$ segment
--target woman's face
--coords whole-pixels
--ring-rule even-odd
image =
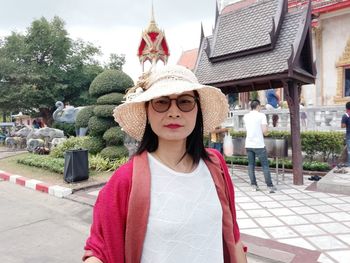
[[[194,96],[193,90],[192,92],[187,92],[177,95],[171,95],[167,97],[158,98],[153,100],[148,103],[147,113],[149,122],[152,129],[154,133],[158,136],[159,140],[170,141],[182,141],[186,139],[192,132],[195,126],[198,109],[197,103],[196,102],[192,110],[186,111],[191,108],[190,104]],[[170,98],[170,106],[168,110],[166,106],[168,101],[168,98]],[[177,102],[183,108],[186,112],[179,109]],[[184,96],[189,95],[191,96]],[[158,112],[163,111],[165,112]]]

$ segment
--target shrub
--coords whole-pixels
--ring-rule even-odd
[[[54,128],[58,129],[63,130],[65,136],[67,137],[74,136],[76,135],[76,131],[75,126],[74,124],[64,123],[62,123],[54,122],[52,126]]]
[[[92,154],[96,154],[100,152],[104,147],[105,145],[102,139],[103,138],[97,137],[85,137],[85,139],[82,144],[82,148],[86,149]]]
[[[64,152],[68,150],[83,149],[85,149],[89,151],[89,153],[95,154],[99,152],[103,149],[104,145],[102,138],[86,136],[82,137],[71,137],[51,150],[50,155],[51,157],[60,158],[64,158]]]
[[[327,132],[310,131],[301,133],[301,143],[302,149],[306,154],[307,158],[312,161],[315,155],[319,154],[323,157],[323,161],[327,161],[330,157],[333,158],[340,154],[344,144],[344,134],[341,132]]]
[[[86,106],[86,107],[79,111],[77,115],[75,126],[76,128],[87,127],[88,127],[89,118],[93,116],[93,112],[94,106]]]
[[[104,133],[103,138],[108,146],[113,145],[122,145],[124,141],[124,137],[125,135],[123,131],[122,132],[121,127],[113,127],[109,129]]]
[[[97,104],[102,105],[117,105],[121,104],[124,99],[125,93],[111,93],[104,95],[98,98],[97,100]]]
[[[115,126],[116,124],[112,118],[100,118],[96,116],[92,116],[89,120],[88,126],[89,130],[89,134],[92,136],[101,136],[105,131],[111,127]]]
[[[89,158],[89,168],[98,171],[112,171],[116,170],[119,166],[127,162],[128,158],[124,157],[115,160],[111,160],[107,158],[103,157],[99,154],[95,155],[90,155]]]
[[[96,97],[107,94],[107,93],[116,92],[125,93],[125,90],[133,86],[133,82],[132,80],[128,75],[121,71],[115,70],[105,70],[105,71],[98,75],[92,82],[90,86],[89,91],[90,95]]]
[[[58,158],[64,158],[64,152],[68,150],[71,150],[83,148],[83,145],[84,141],[88,139],[90,137],[85,137],[71,137],[51,150],[50,155],[51,157]]]
[[[303,170],[320,171],[328,171],[331,169],[329,164],[322,162],[315,161],[311,162],[303,162]],[[235,156],[231,157],[225,157],[226,163],[231,164],[232,161],[232,164],[243,165],[248,165],[248,161],[247,157],[240,157]],[[284,163],[284,167],[288,169],[292,169],[293,168],[292,161],[288,159],[283,159],[285,160],[279,160],[278,167],[282,168],[283,164],[281,163]],[[276,167],[276,162],[273,158],[269,160],[269,165],[272,169]],[[257,166],[261,166],[261,165],[258,159],[256,163]]]
[[[303,163],[303,167],[305,170],[318,171],[329,171],[331,169],[329,164],[328,163],[324,163],[315,161],[311,162],[305,162]]]
[[[326,132],[314,131],[308,131],[304,132],[301,132],[301,143],[302,151],[305,152],[307,158],[311,161],[313,160],[314,156],[318,155],[322,156],[324,162],[328,161],[334,158],[340,154],[342,149],[344,145],[344,133],[342,132],[324,131]],[[283,131],[270,131],[267,137],[276,138],[285,138],[290,142],[287,144],[291,145],[291,136],[289,132]],[[232,138],[239,137],[246,137],[246,131],[231,131]]]
[[[233,138],[246,137],[246,132],[244,131],[231,131],[230,133],[232,137]]]
[[[28,156],[22,157],[16,161],[19,163],[24,164],[30,166],[46,169],[53,172],[63,174],[64,172],[64,159],[60,158],[54,158],[49,156],[37,155],[32,154]]]
[[[96,116],[101,117],[112,117],[113,115],[113,111],[115,107],[115,105],[97,105],[99,106],[95,106],[94,111],[93,111]]]
[[[123,146],[111,146],[104,148],[100,153],[102,157],[107,158],[111,160],[115,160],[120,158],[128,156],[128,150]]]

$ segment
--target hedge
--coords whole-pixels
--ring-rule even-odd
[[[93,112],[94,106],[86,106],[86,107],[79,111],[77,115],[75,126],[76,128],[87,127],[88,127],[88,123],[91,116],[92,117],[94,113]]]
[[[107,158],[111,160],[114,160],[122,158],[128,156],[128,150],[123,146],[111,146],[104,148],[100,153],[101,157]]]
[[[53,172],[63,174],[64,172],[64,159],[51,157],[50,156],[36,155],[32,154],[32,155],[24,157],[21,158],[17,160],[18,163],[30,166],[32,166],[45,169]]]
[[[112,117],[113,115],[113,111],[116,106],[114,105],[98,105],[97,107],[96,105],[93,111],[94,113],[97,117],[103,117],[107,118],[108,117]]]
[[[89,130],[89,134],[92,136],[102,136],[105,131],[114,126],[116,126],[116,124],[113,118],[101,118],[96,116],[92,116],[89,120],[88,126]]]
[[[90,86],[89,91],[90,95],[96,97],[107,94],[112,92],[116,92],[125,93],[126,89],[127,89],[133,86],[133,81],[128,75],[121,71],[115,70],[105,70],[105,71],[98,75],[92,82]]]
[[[344,132],[324,132],[308,131],[301,134],[301,143],[302,149],[306,154],[307,158],[312,161],[314,156],[317,154],[321,154],[323,161],[327,161],[331,158],[332,159],[336,156],[340,154],[344,146]]]
[[[69,150],[82,149],[80,148],[86,149],[90,152],[89,153],[95,154],[99,152],[103,149],[104,145],[104,143],[102,139],[97,137],[83,136],[85,137],[71,137],[51,150],[50,155],[51,157],[58,158],[64,158],[64,152],[68,150]]]
[[[125,134],[121,129],[121,127],[117,126],[119,127],[113,127],[109,129],[104,133],[103,138],[108,146],[115,145],[122,145],[124,141]]]
[[[317,171],[329,171],[331,168],[329,164],[327,163],[315,161],[309,162],[305,161],[307,162],[303,162],[303,168],[304,170]],[[232,164],[244,165],[248,165],[248,161],[247,157],[241,157],[234,156],[232,157],[225,157],[226,163],[231,164],[232,161]],[[284,163],[284,167],[288,169],[292,169],[293,167],[292,162],[293,161],[285,159],[287,160],[280,160],[278,164],[279,169],[280,167],[281,169],[283,165],[282,162]],[[269,165],[272,169],[276,167],[276,161],[274,160],[269,160]],[[257,160],[256,163],[257,167],[261,165],[259,160]]]
[[[100,105],[117,105],[121,104],[124,99],[125,101],[124,95],[125,97],[125,93],[110,93],[105,95],[104,95],[98,98],[97,100],[97,104]]]
[[[324,131],[306,131],[301,133],[301,143],[302,151],[306,153],[306,158],[313,161],[315,155],[321,155],[324,162],[334,158],[340,154],[345,144],[344,141],[344,132]],[[291,137],[290,132],[284,131],[270,131],[266,137],[277,138],[286,138],[291,146]],[[233,138],[242,137],[246,137],[246,131],[231,131],[231,135]]]

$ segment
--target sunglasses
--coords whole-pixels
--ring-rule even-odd
[[[176,102],[177,107],[183,112],[189,112],[193,110],[199,98],[191,95],[181,95],[174,99],[170,99],[169,97],[165,96],[151,100],[151,104],[153,108],[156,112],[163,113],[169,110],[170,109],[172,100],[175,100]]]

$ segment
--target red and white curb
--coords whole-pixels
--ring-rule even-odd
[[[71,194],[72,194],[72,189],[64,187],[57,185],[51,185],[35,179],[31,179],[18,175],[13,175],[4,171],[0,171],[0,179],[29,188],[55,196],[61,198],[65,197]]]

